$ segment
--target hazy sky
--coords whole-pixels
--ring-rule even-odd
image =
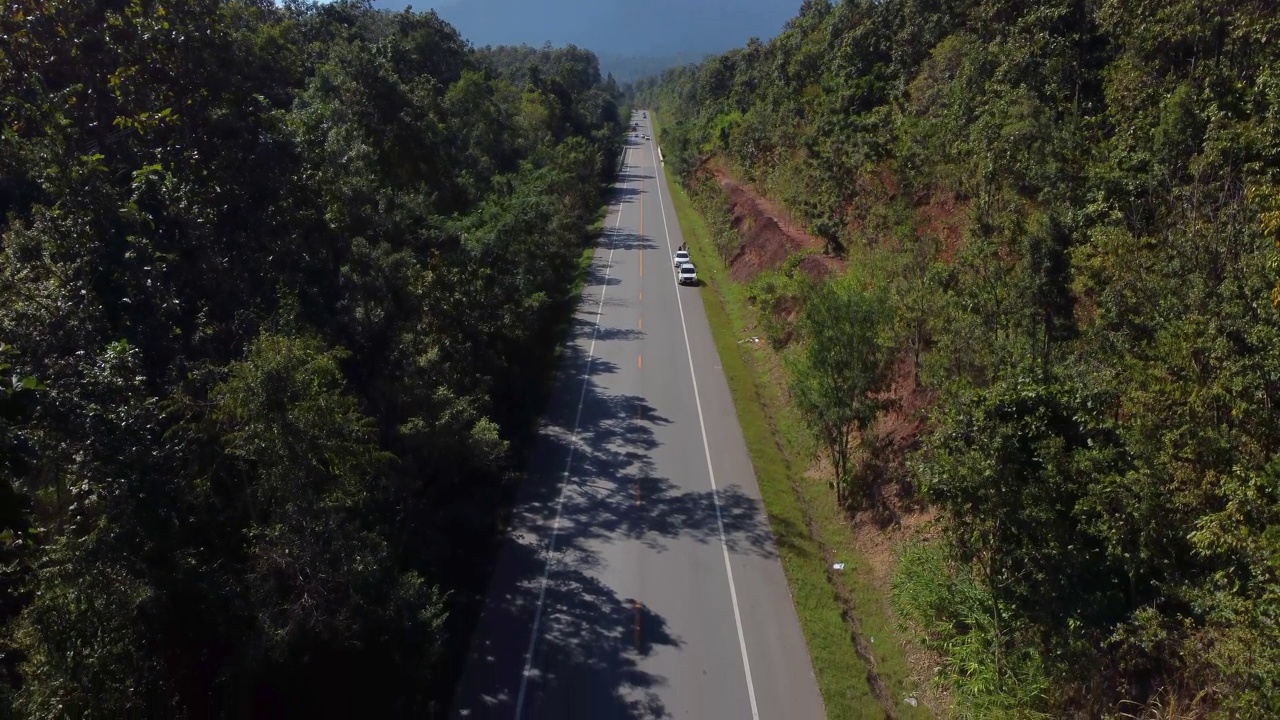
[[[548,41],[557,45],[571,43],[605,54],[630,55],[667,55],[684,52],[719,52],[743,45],[752,35],[766,39],[777,34],[798,9],[802,0],[375,0],[375,6],[400,11],[409,4],[416,10],[435,9],[475,45],[525,43],[536,46]]]

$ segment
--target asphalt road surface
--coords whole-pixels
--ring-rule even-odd
[[[530,472],[520,494],[510,537],[501,554],[455,698],[453,718],[592,720],[663,718],[808,720],[824,717],[822,700],[697,287],[676,285],[671,258],[683,241],[653,141],[629,137],[624,166],[560,372],[559,386],[544,421]],[[648,123],[636,116],[642,134],[651,134]]]

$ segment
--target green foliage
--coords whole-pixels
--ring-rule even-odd
[[[687,181],[708,157],[756,184],[847,260],[889,307],[884,335],[896,354],[914,359],[919,398],[933,399],[908,480],[944,511],[946,551],[999,612],[1001,642],[980,647],[1034,649],[1046,684],[1025,702],[1054,716],[1185,710],[1264,718],[1278,713],[1274,647],[1280,647],[1274,559],[1280,370],[1277,366],[1280,199],[1280,13],[1274,3],[1161,1],[850,0],[807,3],[778,36],[633,84],[634,101],[662,112],[667,158]],[[939,592],[938,618],[960,634],[973,623],[965,604]],[[775,308],[794,293],[775,275],[758,281],[758,303]],[[832,344],[861,365],[856,329]],[[772,340],[788,336],[782,326],[767,330]]]
[[[691,188],[694,200],[698,205],[700,213],[707,224],[711,242],[721,259],[727,262],[737,254],[741,245],[739,235],[733,224],[732,202],[729,196],[709,174],[704,174]]]
[[[1125,463],[1113,432],[1099,412],[1108,398],[1060,383],[1041,383],[1033,376],[1012,373],[991,387],[958,392],[959,398],[942,404],[921,460],[920,474],[925,494],[948,512],[952,544],[962,561],[979,564],[982,580],[997,601],[1047,635],[1040,641],[1053,648],[1070,628],[1105,626],[1124,616],[1126,604],[1124,573],[1117,557],[1107,554],[1104,539],[1091,533],[1086,520],[1077,513],[1099,472]]]
[[[936,680],[953,689],[955,716],[965,718],[1033,718],[1050,716],[1037,709],[1045,707],[1047,683],[1042,660],[1031,645],[1019,641],[1018,634],[1026,628],[1010,627],[1002,615],[1008,612],[967,564],[949,561],[943,542],[909,544],[901,555],[892,580],[891,601],[899,615],[922,631],[926,647],[940,653],[945,661]]]
[[[778,270],[766,270],[756,277],[747,288],[746,297],[759,312],[759,320],[772,347],[778,351],[787,346],[794,334],[785,314],[789,309],[798,306],[801,297],[811,287],[808,276],[800,270],[800,265],[807,255],[798,253],[790,256]]]
[[[18,350],[0,341],[0,581],[7,587],[21,587],[30,577],[30,547],[40,531],[31,524],[29,496],[22,492],[20,479],[30,472],[32,458],[28,436],[34,392],[48,390],[34,376],[13,376],[11,359],[18,356]],[[0,704],[10,706],[21,655],[7,636],[0,639],[0,652],[4,652],[4,660],[0,667]],[[0,622],[8,625],[23,608],[23,598],[15,592],[0,596]]]
[[[804,302],[796,327],[804,343],[787,363],[791,378],[791,392],[796,406],[822,443],[833,466],[838,501],[842,504],[861,504],[869,488],[865,478],[856,477],[852,462],[859,443],[865,444],[866,434],[879,408],[871,393],[881,387],[889,351],[883,341],[887,307],[883,297],[867,292],[860,277],[852,273],[835,280],[815,285],[803,294]]]
[[[487,581],[490,541],[500,525],[557,342],[584,239],[621,150],[617,88],[600,78],[596,57],[582,50],[473,50],[434,13],[385,13],[357,0],[318,4],[221,0],[85,3],[74,0],[15,0],[0,20],[0,338],[0,424],[1,702],[22,717],[348,716],[421,717],[440,712],[452,688],[453,657],[468,636],[471,600]],[[540,71],[521,75],[495,61],[504,55]]]

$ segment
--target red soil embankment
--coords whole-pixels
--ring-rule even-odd
[[[751,186],[738,181],[718,164],[708,164],[705,168],[715,179],[730,199],[733,225],[740,239],[740,245],[728,262],[730,278],[737,282],[748,281],[763,271],[779,268],[793,253],[821,251],[824,246],[823,241],[807,233],[778,205],[755,191]],[[844,271],[843,260],[819,254],[811,254],[801,262],[800,269],[811,277],[819,279]]]

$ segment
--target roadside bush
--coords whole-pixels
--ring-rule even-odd
[[[953,561],[944,542],[912,542],[901,554],[892,581],[890,603],[899,616],[919,630],[927,648],[943,657],[936,680],[953,692],[955,717],[968,719],[1007,718],[1029,719],[1050,717],[1040,709],[1046,707],[1046,675],[1038,653],[1019,636],[1026,630],[993,597],[990,591],[970,566]]]

